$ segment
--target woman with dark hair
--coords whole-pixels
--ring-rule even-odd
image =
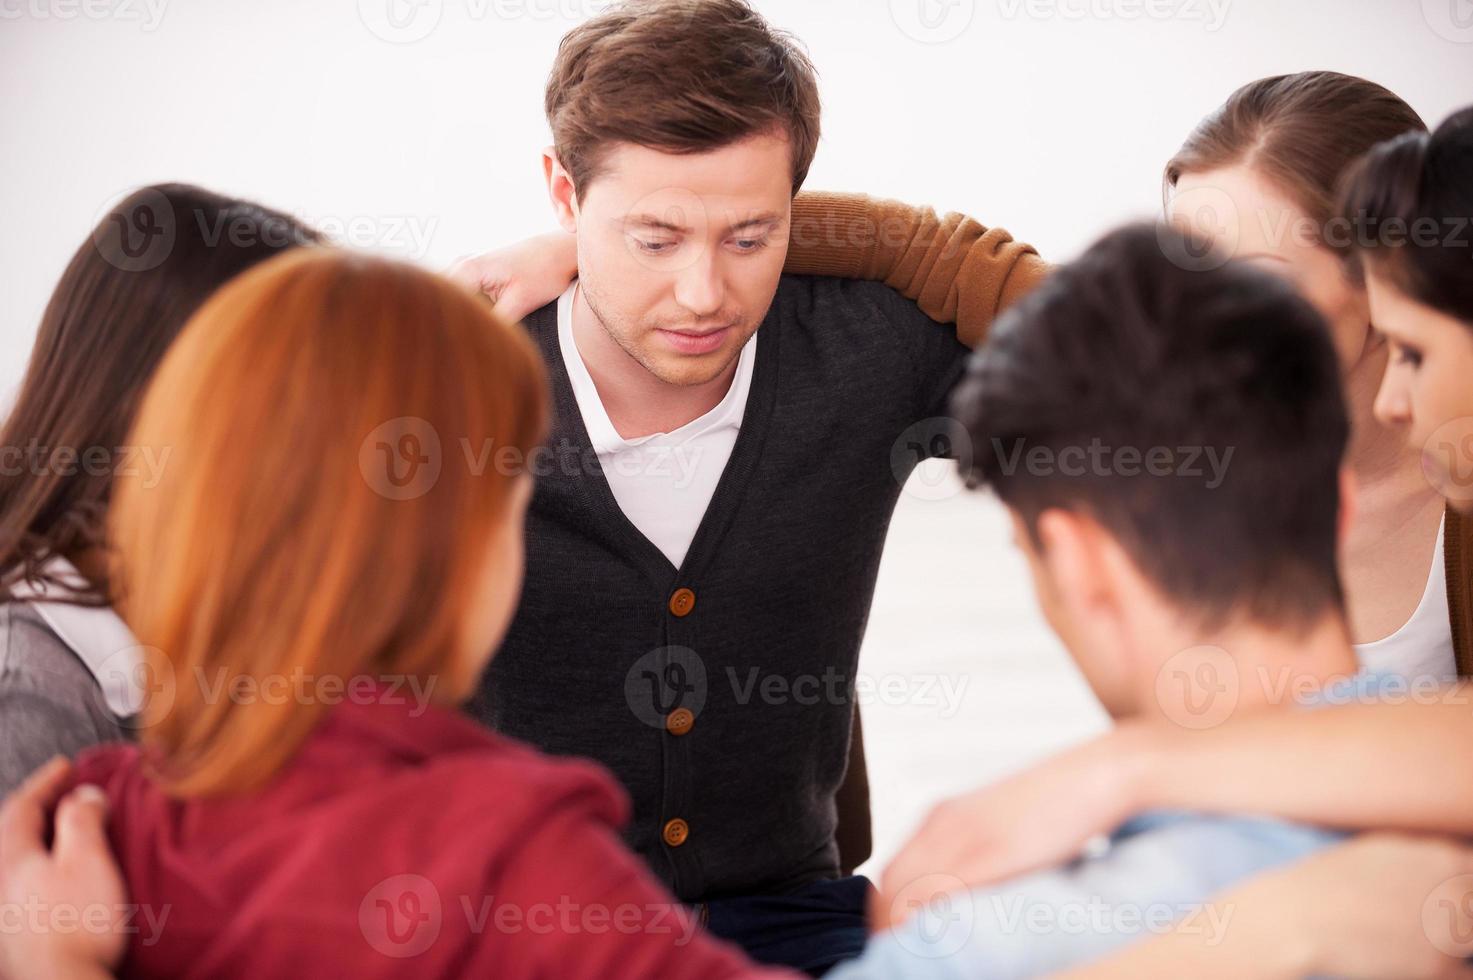
[[[142,391],[175,336],[202,301],[237,273],[292,246],[321,241],[318,233],[282,213],[185,184],[162,184],[139,189],[111,208],[70,260],[44,312],[24,382],[0,433],[0,798],[54,754],[72,755],[91,744],[126,739],[148,680],[136,642],[112,610],[102,530],[115,476],[133,471],[157,478],[169,447],[126,447],[125,438]]]
[[[1452,115],[1434,133],[1410,133],[1379,146],[1352,172],[1340,204],[1344,223],[1355,230],[1352,246],[1356,269],[1364,278],[1376,327],[1387,339],[1392,354],[1375,403],[1376,418],[1402,435],[1419,456],[1428,481],[1439,489],[1451,509],[1464,515],[1473,510],[1473,366],[1473,176],[1473,106]],[[1473,607],[1473,572],[1465,563],[1458,578],[1448,577],[1454,606]],[[1473,561],[1469,543],[1457,542],[1463,561]]]
[[[1424,477],[1417,449],[1406,445],[1402,431],[1376,417],[1372,404],[1388,362],[1388,345],[1376,330],[1364,284],[1346,267],[1355,236],[1337,217],[1336,192],[1350,167],[1377,144],[1406,134],[1425,135],[1426,126],[1408,104],[1379,84],[1335,72],[1315,71],[1261,79],[1240,88],[1192,132],[1164,170],[1166,209],[1173,220],[1209,233],[1225,246],[1221,254],[1252,263],[1291,279],[1324,316],[1339,354],[1353,429],[1346,462],[1355,480],[1355,515],[1341,556],[1352,634],[1359,662],[1368,669],[1420,681],[1444,681],[1473,672],[1472,608],[1449,592],[1448,583],[1467,576],[1459,557],[1473,531]]]

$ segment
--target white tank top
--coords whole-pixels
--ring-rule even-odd
[[[1445,517],[1439,530],[1427,583],[1419,604],[1410,617],[1397,631],[1380,640],[1354,646],[1361,668],[1375,673],[1393,674],[1413,681],[1430,677],[1442,681],[1454,680],[1457,674],[1455,653],[1449,615],[1444,554]]]

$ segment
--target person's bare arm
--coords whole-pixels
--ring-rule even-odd
[[[1122,745],[1130,757],[1120,771],[1126,776],[1123,806],[1131,812],[1155,807],[1187,807],[1218,811],[1260,810],[1291,819],[1348,829],[1379,828],[1473,836],[1473,769],[1461,755],[1473,741],[1473,683],[1443,687],[1435,695],[1402,703],[1359,703],[1315,711],[1263,713],[1200,732],[1149,731],[1144,738],[1126,738]]]
[[[1354,704],[1311,711],[1264,712],[1209,729],[1196,732],[1164,723],[1129,723],[1015,776],[938,805],[881,876],[882,909],[911,882],[941,870],[974,887],[1070,859],[1089,841],[1144,809],[1177,808],[1219,812],[1258,812],[1343,829],[1385,829],[1473,836],[1473,770],[1461,756],[1473,739],[1473,689],[1463,684],[1442,689],[1435,702]]]

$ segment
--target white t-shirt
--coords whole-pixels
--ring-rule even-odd
[[[681,566],[733,449],[745,410],[755,362],[756,334],[741,351],[732,385],[720,403],[709,412],[670,433],[659,433],[631,440],[620,437],[608,416],[574,339],[572,324],[573,301],[579,284],[575,282],[557,301],[559,342],[567,374],[592,445],[618,506],[635,527],[662,552],[677,569]]]
[[[1419,604],[1405,624],[1392,634],[1374,642],[1355,645],[1355,652],[1362,668],[1373,673],[1396,675],[1414,681],[1430,677],[1447,682],[1457,677],[1456,659],[1448,608],[1444,547],[1445,517],[1438,533],[1427,584]]]

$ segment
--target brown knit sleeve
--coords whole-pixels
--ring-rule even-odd
[[[879,281],[897,290],[935,321],[955,323],[960,341],[974,347],[982,341],[997,313],[1041,281],[1049,268],[1032,247],[1014,240],[1004,229],[987,227],[959,212],[938,218],[934,210],[856,194],[805,191],[795,198],[785,272]]]

